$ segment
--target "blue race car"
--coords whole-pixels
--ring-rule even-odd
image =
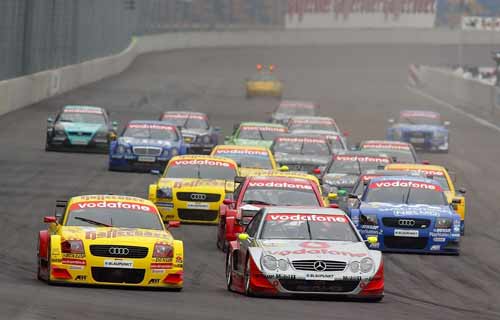
[[[355,199],[356,203],[350,210],[351,219],[365,239],[369,236],[378,236],[378,244],[371,244],[370,248],[385,251],[424,253],[432,253],[459,254],[460,228],[460,217],[449,204],[441,186],[437,181],[423,177],[407,176],[386,176],[370,180],[362,196],[350,195],[349,197]]]
[[[114,171],[149,171],[154,169],[163,171],[166,165],[171,158],[178,155],[183,155],[187,153],[187,149],[180,132],[176,126],[170,125],[160,121],[143,121],[135,120],[128,123],[120,137],[110,145],[109,158],[109,170]]]
[[[390,140],[408,142],[412,144],[415,148],[429,151],[448,152],[449,146],[449,132],[446,127],[450,124],[448,121],[442,121],[439,113],[430,111],[412,110],[405,110],[400,112],[399,118],[397,122],[393,119],[388,119],[392,126],[387,129],[387,139]]]

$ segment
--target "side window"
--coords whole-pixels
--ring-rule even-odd
[[[256,234],[259,228],[263,215],[262,211],[259,211],[253,218],[248,225],[246,229],[246,233],[251,237],[255,237]]]

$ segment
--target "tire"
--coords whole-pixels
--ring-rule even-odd
[[[226,268],[225,272],[226,280],[226,284],[228,291],[233,291],[232,288],[232,268],[233,270],[231,254],[229,251],[226,256]]]
[[[368,298],[364,299],[364,301],[371,303],[377,303],[382,301],[384,297],[383,295],[378,297]]]
[[[37,279],[40,280],[44,280],[42,276],[41,275],[41,266],[40,249],[40,239],[38,239],[37,246]]]
[[[175,288],[169,289],[169,291],[176,292],[180,292],[184,289],[182,287],[180,288]]]
[[[250,264],[250,259],[248,256],[246,260],[246,265],[244,273],[244,289],[245,295],[249,296],[250,297],[254,296],[254,295],[251,289],[250,282],[251,277]]]
[[[51,285],[54,283],[50,280],[51,268],[51,251],[50,240],[50,236],[49,238],[49,243],[47,253],[47,278],[45,279],[47,283],[47,284]]]

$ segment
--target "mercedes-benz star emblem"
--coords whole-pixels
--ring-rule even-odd
[[[399,219],[398,221],[398,225],[401,226],[411,227],[415,226],[415,220],[409,219]]]
[[[315,261],[313,267],[315,271],[325,271],[327,267],[325,262],[323,261]]]
[[[190,199],[194,201],[201,201],[206,200],[207,196],[204,194],[198,194],[194,193],[190,195]]]
[[[107,251],[112,255],[119,255],[124,256],[129,254],[129,249],[127,248],[112,247]]]

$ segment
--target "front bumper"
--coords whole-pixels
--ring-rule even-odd
[[[210,154],[212,150],[215,146],[214,144],[205,144],[207,145],[199,144],[190,144],[188,147],[188,153],[191,154],[206,154],[206,155]]]
[[[46,147],[46,151],[60,151],[83,152],[108,153],[109,149],[109,141],[105,140],[99,141],[94,140],[90,140],[84,144],[72,144],[69,139],[65,138],[66,139],[57,139],[51,138],[53,139],[47,140]]]
[[[171,158],[155,157],[146,157],[147,161],[142,161],[141,157],[135,156],[110,155],[109,162],[109,170],[114,171],[135,171],[148,172],[152,170],[160,170],[162,173]]]
[[[221,195],[219,202],[191,202],[176,200],[167,201],[163,200],[159,200],[155,203],[164,221],[180,221],[184,223],[207,224],[218,224],[220,218],[219,209],[222,204],[222,200],[224,199],[224,195]]]

